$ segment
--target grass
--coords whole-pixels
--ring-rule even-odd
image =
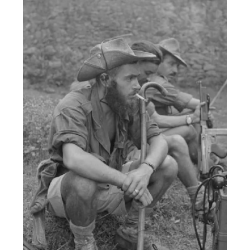
[[[23,185],[23,233],[28,242],[31,242],[32,230],[32,218],[29,212],[29,205],[33,195],[37,188],[36,173],[36,169],[40,161],[48,158],[47,147],[47,141],[52,112],[55,106],[62,97],[60,94],[46,94],[33,90],[24,90],[24,117],[23,126],[24,150]],[[160,243],[172,250],[194,250],[199,248],[195,237],[190,210],[190,203],[185,189],[178,179],[177,179],[155,207],[154,212],[146,228],[149,232],[154,243]],[[46,236],[48,244],[47,250],[74,250],[73,238],[66,220],[54,217],[47,212],[46,217]],[[96,224],[96,228],[94,232],[97,243],[100,250],[115,250],[116,248],[114,237],[117,228],[124,223],[124,217],[108,215],[104,216],[102,214],[97,217]],[[216,109],[214,116],[215,118],[215,127],[226,127],[226,91],[224,90],[222,94],[215,103]],[[194,94],[198,98],[198,91],[195,89],[189,89],[185,91]],[[215,94],[216,90],[209,89],[212,99]],[[224,139],[219,141],[224,147],[226,144],[226,140]],[[211,243],[211,235],[208,239],[208,250]],[[202,224],[198,223],[200,233],[202,229]]]

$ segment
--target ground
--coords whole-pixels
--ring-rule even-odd
[[[57,93],[50,94],[30,89],[24,91],[24,109],[23,114],[24,118],[23,125],[24,150],[23,175],[23,233],[28,242],[31,242],[32,230],[32,218],[29,212],[29,206],[33,195],[37,188],[36,173],[36,169],[40,161],[47,158],[48,154],[46,150],[49,127],[51,119],[51,114],[55,105],[64,95]],[[189,199],[183,186],[177,179],[154,209],[154,213],[151,217],[147,227],[154,242],[166,246],[171,250],[194,250],[199,248],[195,237],[190,210],[190,204]],[[46,215],[46,234],[48,245],[48,250],[74,250],[73,239],[66,221],[63,219],[55,218],[48,213]],[[97,240],[97,244],[100,250],[115,250],[116,246],[114,240],[115,231],[124,221],[124,217],[117,217],[109,215],[100,215],[97,219],[97,225],[94,233]],[[223,128],[227,128],[227,93],[225,89],[215,103],[216,110],[214,113],[215,120],[214,127]],[[182,89],[196,97],[200,97],[198,88]],[[218,86],[213,88],[207,88],[212,100],[218,90]],[[220,144],[226,147],[226,139],[221,139]],[[211,235],[208,239],[208,245],[211,245]],[[200,233],[203,225],[199,224]]]

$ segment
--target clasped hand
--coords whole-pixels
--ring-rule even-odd
[[[144,206],[148,206],[153,200],[152,196],[147,188],[151,174],[152,174],[152,170],[140,166],[138,169],[133,170],[126,174],[126,178],[123,183],[122,188],[122,189],[125,193],[125,195],[140,201],[143,205]]]
[[[201,102],[203,103],[198,104],[195,109],[194,113],[192,115],[192,123],[198,123],[200,120],[200,112],[201,106],[205,105],[205,102]]]
[[[198,123],[200,120],[200,112],[201,106],[205,105],[207,103],[203,102],[201,103],[198,105],[197,105],[195,110],[193,114],[192,115],[192,123]],[[213,106],[212,108],[211,106],[210,109],[208,112],[208,117],[212,122],[214,119],[213,114],[210,112],[214,110]]]

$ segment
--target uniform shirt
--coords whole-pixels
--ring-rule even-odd
[[[114,144],[112,151],[111,150],[111,145],[108,133],[104,128],[105,117],[104,116],[98,94],[97,84],[91,85],[87,83],[82,88],[71,92],[63,98],[54,110],[49,139],[49,151],[51,155],[51,159],[56,162],[63,163],[62,146],[65,143],[72,143],[83,149],[83,150],[92,154],[104,162],[111,167],[120,170],[129,152],[129,149],[132,143],[140,149],[141,137],[139,106],[132,116],[125,115],[125,120],[116,114],[115,119],[115,126],[116,132]],[[154,136],[160,135],[160,131],[156,123],[155,123],[147,117],[147,140]]]
[[[166,77],[164,77],[157,75],[153,75],[149,76],[148,81],[149,81],[155,82],[161,85],[167,90],[168,94],[167,96],[163,96],[157,89],[153,88],[149,88],[146,92],[146,97],[153,103],[149,103],[147,107],[147,110],[150,116],[154,113],[155,109],[159,114],[164,115],[169,115],[169,110],[170,106],[174,106],[179,112],[182,112],[187,106],[187,105],[193,97],[192,95],[182,92],[176,89],[173,85],[169,83]]]

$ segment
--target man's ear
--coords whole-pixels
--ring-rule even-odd
[[[100,78],[102,81],[106,81],[110,78],[109,77],[106,73],[102,73],[104,74],[101,74]]]
[[[109,82],[109,77],[106,73],[102,73],[104,74],[101,74],[100,79],[101,82],[104,87],[109,87],[110,83],[109,84],[110,80]]]

